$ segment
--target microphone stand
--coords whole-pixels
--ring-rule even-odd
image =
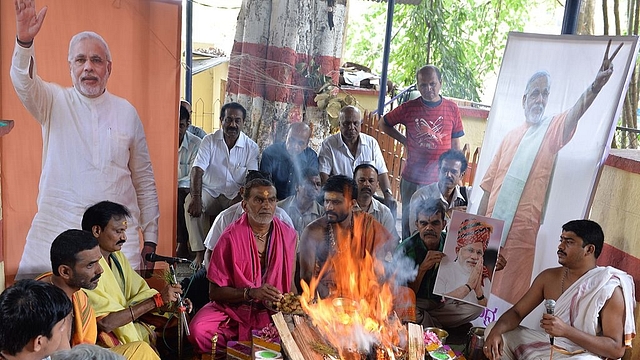
[[[177,307],[179,316],[178,317],[178,346],[177,350],[178,354],[178,359],[182,359],[182,357],[183,329],[187,336],[191,335],[190,334],[189,327],[187,322],[186,313],[186,306],[181,295],[178,293],[178,302]],[[177,284],[176,271],[175,273],[174,262],[168,263],[171,276],[171,284],[173,285]]]

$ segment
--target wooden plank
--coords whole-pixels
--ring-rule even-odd
[[[294,338],[299,346],[305,358],[309,360],[323,360],[324,356],[320,354],[313,349],[313,345],[314,343],[327,345],[327,343],[325,339],[321,337],[319,333],[312,328],[310,324],[306,321],[299,321],[301,322],[296,322],[297,324],[295,329],[292,334]]]
[[[417,324],[411,323],[407,323],[408,331],[408,360],[423,360],[425,357],[425,349],[423,337],[423,330],[422,326]]]
[[[288,357],[292,360],[305,360],[305,358],[302,354],[289,329],[281,311],[271,316],[279,333],[283,347],[287,351]]]

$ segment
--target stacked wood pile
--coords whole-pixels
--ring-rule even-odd
[[[330,344],[324,338],[307,317],[294,315],[292,316],[287,315],[287,321],[282,313],[276,313],[272,317],[280,335],[282,345],[290,360],[311,360],[340,359],[336,349]],[[408,349],[401,349],[402,355],[397,355],[396,360],[404,359],[409,360],[423,360],[425,356],[425,351],[423,343],[423,333],[422,326],[410,323],[407,324],[408,342]],[[374,348],[369,354],[363,354],[356,351],[349,351],[347,356],[342,358],[342,360],[387,360],[391,358],[383,349]]]

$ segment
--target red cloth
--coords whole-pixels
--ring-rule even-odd
[[[483,253],[487,249],[493,228],[492,226],[475,218],[465,219],[462,223],[458,231],[457,238],[457,244],[455,250],[456,254],[464,246],[478,242],[482,243],[483,249]]]
[[[294,229],[274,217],[267,257],[268,261],[265,276],[261,277],[261,267],[257,248],[246,212],[222,233],[218,243],[213,251],[207,274],[208,279],[221,287],[243,288],[248,287],[256,288],[262,286],[263,282],[274,286],[284,293],[291,291],[291,287],[296,253],[296,233]],[[223,303],[210,302],[195,315],[190,325],[191,334],[189,338],[199,352],[204,353],[211,352],[211,338],[218,333],[218,348],[225,348],[228,340],[237,340],[242,341],[251,339],[251,330],[263,328],[270,323],[270,315],[261,304],[255,302]]]
[[[462,121],[457,105],[453,102],[443,98],[441,104],[435,107],[430,107],[424,104],[420,97],[403,104],[384,116],[385,122],[391,126],[401,124],[405,125],[407,138],[407,162],[402,173],[402,179],[418,184],[429,184],[438,181],[438,160],[440,155],[450,149],[452,138],[462,137],[464,133]]]

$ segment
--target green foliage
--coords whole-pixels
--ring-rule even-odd
[[[509,31],[522,31],[527,15],[525,7],[532,4],[524,0],[423,0],[419,6],[399,4],[395,6],[389,68],[389,79],[401,87],[405,87],[415,82],[415,70],[427,64],[434,64],[441,69],[443,77],[442,93],[454,97],[478,101],[482,82],[486,75],[496,70],[500,63]],[[345,60],[360,63],[380,72],[383,46],[387,3],[377,4],[372,3],[368,12],[360,19],[350,19],[347,37]]]

